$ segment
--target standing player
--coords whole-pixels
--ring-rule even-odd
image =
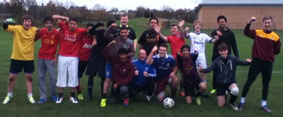
[[[86,75],[88,75],[88,96],[87,101],[91,101],[93,97],[92,93],[93,89],[94,78],[97,74],[101,79],[101,95],[103,91],[104,82],[105,78],[105,59],[102,53],[103,49],[105,48],[108,43],[108,41],[104,38],[105,28],[104,30],[104,25],[102,22],[98,22],[89,32],[90,34],[94,36],[94,37],[97,42],[96,46],[93,47],[91,51],[87,66]]]
[[[205,69],[207,68],[206,56],[205,51],[205,46],[206,42],[213,43],[215,43],[219,38],[220,35],[221,37],[221,32],[219,31],[217,31],[217,35],[214,36],[214,39],[210,37],[206,34],[201,32],[201,27],[202,25],[200,21],[196,20],[193,22],[194,32],[187,33],[187,38],[189,38],[191,43],[191,48],[190,52],[194,52],[196,51],[198,52],[198,56],[196,61],[196,65],[197,67],[201,67]],[[201,76],[202,80],[206,81],[206,74],[202,73],[201,72]],[[189,28],[187,26],[186,28],[186,32],[188,32]]]
[[[159,20],[157,18],[153,17],[151,19],[150,17],[149,23],[150,21],[150,26],[151,28],[143,32],[139,40],[138,41],[140,49],[142,49],[146,50],[147,55],[148,54],[152,51],[153,47],[162,43],[164,43],[164,42],[161,38],[160,40],[160,36],[156,31],[157,26],[158,28]]]
[[[92,35],[88,33],[87,33],[83,35],[81,35],[81,42],[79,56],[78,75],[79,85],[76,87],[77,91],[78,95],[77,93],[78,100],[82,100],[84,99],[83,95],[81,91],[80,78],[82,78],[84,72],[87,66],[89,57],[90,56],[92,47],[96,45],[97,42],[96,39],[94,39]],[[86,31],[89,32],[89,31],[94,25],[92,23],[88,23],[86,26]]]
[[[13,43],[13,49],[11,57],[10,71],[8,87],[8,92],[3,102],[3,104],[8,104],[13,96],[13,90],[19,73],[22,72],[22,68],[24,70],[28,97],[28,101],[34,105],[35,101],[32,94],[32,74],[34,70],[34,40],[37,30],[37,28],[32,26],[32,17],[28,15],[24,15],[21,21],[22,25],[18,25],[12,26],[14,25],[9,25],[8,22],[4,22],[3,27],[3,29],[10,32],[14,34]]]
[[[46,102],[47,100],[46,81],[45,82],[46,73],[48,70],[49,80],[49,93],[52,101],[56,101],[57,100],[56,89],[56,66],[57,58],[56,54],[58,45],[58,43],[60,36],[60,32],[53,28],[53,21],[52,17],[49,16],[44,19],[44,21],[45,27],[40,30],[35,39],[36,42],[40,37],[41,39],[41,47],[38,54],[38,78],[40,93],[40,99],[38,103],[41,104]]]
[[[245,102],[245,98],[248,92],[250,87],[260,72],[262,75],[262,81],[263,85],[262,94],[262,99],[261,106],[263,110],[267,112],[271,112],[267,105],[267,99],[269,87],[269,83],[271,79],[273,63],[274,61],[274,56],[280,53],[281,43],[278,35],[273,31],[272,30],[272,23],[273,25],[272,17],[268,16],[270,17],[264,17],[262,21],[263,21],[263,29],[259,30],[252,30],[250,29],[251,23],[255,21],[256,19],[255,17],[251,17],[250,21],[249,22],[246,26],[244,31],[245,35],[255,40],[254,41],[254,42],[252,50],[252,56],[253,60],[250,67],[247,80],[244,86],[241,99],[239,105],[239,110],[242,110]]]
[[[219,35],[218,31],[222,32],[221,33],[218,41],[214,43],[213,52],[212,61],[214,61],[219,55],[217,51],[217,48],[219,44],[224,43],[228,46],[228,54],[230,54],[231,56],[232,51],[230,50],[233,50],[234,55],[239,58],[239,55],[236,40],[234,33],[226,26],[227,20],[227,18],[225,16],[221,15],[217,17],[217,22],[219,26],[219,28],[211,32],[211,36],[214,37],[217,35]],[[213,90],[211,90],[211,93],[214,94],[216,90],[215,91],[214,85],[216,74],[217,74],[216,71],[213,71]]]
[[[156,69],[156,73],[157,75],[155,81],[157,82],[157,86],[156,91],[157,97],[159,102],[162,102],[165,97],[166,85],[169,84],[170,84],[171,88],[171,98],[174,98],[175,95],[178,87],[178,79],[176,75],[177,71],[177,68],[175,60],[172,55],[168,55],[167,52],[168,47],[167,46],[166,44],[160,44],[159,47],[155,46],[154,47],[149,55],[147,59],[147,64],[151,65]],[[157,51],[158,49],[158,54],[154,55]]]
[[[120,35],[120,28],[123,27],[127,27],[129,31],[129,35],[128,38],[132,40],[134,43],[133,42],[134,46],[134,50],[136,51],[137,41],[135,32],[133,28],[128,25],[128,23],[129,19],[127,14],[125,13],[124,12],[121,16],[120,20],[121,24],[119,25],[118,26],[116,30],[116,31],[115,35],[118,36]]]
[[[192,96],[195,96],[197,105],[201,105],[200,94],[200,93],[205,91],[206,87],[206,83],[202,81],[197,71],[196,65],[196,61],[198,57],[198,54],[196,50],[195,53],[190,53],[190,46],[186,44],[185,44],[180,49],[183,55],[184,56],[182,56],[178,54],[177,57],[178,66],[182,74],[183,82],[181,82],[184,87],[185,91],[186,101],[188,104],[191,104],[192,100]]]
[[[218,105],[219,107],[223,107],[225,104],[226,91],[229,91],[231,95],[230,101],[230,105],[234,110],[238,110],[237,105],[236,107],[235,102],[239,92],[239,89],[236,83],[235,75],[236,73],[236,69],[237,65],[249,65],[251,61],[251,59],[246,59],[246,61],[243,61],[236,57],[234,57],[228,54],[229,53],[228,46],[225,44],[223,43],[219,45],[217,49],[220,56],[214,60],[211,66],[206,69],[201,69],[203,68],[199,67],[199,71],[204,73],[208,73],[212,71],[212,70],[217,71],[215,82],[215,89],[216,87]]]
[[[160,31],[160,28],[156,28],[156,32],[163,38],[160,39],[162,39],[166,42],[170,43],[171,49],[171,53],[176,60],[177,54],[177,53],[181,48],[182,46],[186,44],[184,38],[184,33],[183,28],[182,28],[185,22],[184,20],[181,21],[177,24],[179,25],[173,24],[171,26],[171,35],[167,36],[167,37],[163,35]],[[180,33],[179,31],[180,28]]]
[[[77,99],[75,95],[76,88],[78,85],[78,67],[79,59],[80,41],[79,37],[82,33],[82,32],[86,33],[86,30],[85,32],[79,29],[78,28],[78,20],[74,18],[68,19],[70,18],[66,17],[58,15],[53,15],[53,19],[58,19],[59,23],[58,26],[60,27],[61,31],[61,35],[59,52],[58,63],[58,75],[57,84],[56,84],[59,88],[58,92],[60,93],[56,102],[58,104],[62,103],[63,99],[63,92],[65,87],[69,87],[71,88],[71,92],[70,101],[73,103],[78,103]],[[65,21],[60,21],[63,20]]]

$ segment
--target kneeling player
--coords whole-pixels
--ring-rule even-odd
[[[147,101],[150,101],[153,94],[154,89],[155,87],[155,83],[152,79],[152,77],[156,77],[156,75],[155,71],[151,66],[146,64],[146,59],[147,55],[145,50],[143,49],[139,50],[138,59],[132,61],[134,65],[136,68],[135,72],[135,76],[132,81],[130,85],[130,96],[134,98],[138,93],[142,92],[146,92],[146,97]]]
[[[128,50],[124,48],[120,48],[118,52],[118,57],[116,56],[115,58],[111,57],[110,58],[109,52],[105,53],[106,55],[107,60],[109,60],[111,65],[112,71],[112,75],[111,80],[113,84],[112,87],[111,93],[111,97],[115,100],[114,102],[115,104],[120,97],[121,95],[124,99],[124,104],[126,107],[129,103],[129,98],[128,100],[129,93],[128,89],[129,90],[128,86],[134,75],[135,68],[127,54],[128,54]],[[108,48],[110,47],[106,47],[106,50],[110,49]]]
[[[197,71],[196,65],[196,61],[198,56],[198,54],[195,50],[195,53],[190,54],[190,46],[186,44],[182,46],[181,51],[183,55],[184,56],[182,56],[178,54],[177,57],[178,66],[182,74],[183,82],[182,82],[185,89],[186,102],[189,104],[191,104],[192,100],[192,96],[195,96],[197,105],[201,105],[201,101],[199,96],[200,94],[200,92],[204,92],[206,88],[206,83],[204,82],[202,82],[202,80],[199,75]]]
[[[159,48],[156,46],[154,47],[149,55],[147,60],[147,64],[149,64],[153,66],[156,70],[157,76],[155,80],[157,83],[157,87],[156,92],[158,100],[158,101],[162,102],[165,97],[165,93],[166,85],[169,84],[171,85],[171,96],[173,99],[175,95],[177,90],[178,84],[178,79],[176,75],[177,71],[177,68],[176,63],[172,55],[168,55],[167,52],[168,47],[167,46],[166,44],[160,44]],[[158,49],[158,54],[154,56],[153,56],[156,52]]]
[[[220,56],[214,60],[211,66],[206,69],[199,68],[199,71],[203,73],[208,73],[212,71],[212,70],[216,70],[217,72],[217,76],[215,80],[217,95],[218,105],[219,107],[223,107],[225,103],[226,90],[227,92],[228,90],[231,95],[230,102],[231,107],[235,110],[239,110],[238,109],[234,102],[235,102],[239,92],[239,89],[236,83],[235,74],[237,65],[249,65],[251,61],[251,59],[246,59],[246,61],[243,61],[237,58],[230,55],[228,55],[228,48],[226,44],[223,43],[219,45],[217,49]]]

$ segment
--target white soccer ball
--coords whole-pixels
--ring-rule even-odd
[[[163,106],[166,108],[172,108],[173,107],[175,103],[173,99],[168,97],[164,99],[163,102]]]

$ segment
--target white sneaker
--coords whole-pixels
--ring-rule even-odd
[[[61,104],[63,100],[63,97],[58,98],[60,97],[58,97],[56,103],[57,104]]]
[[[3,102],[2,103],[2,104],[6,104],[10,102],[12,97],[8,96],[6,96]]]
[[[146,98],[146,99],[149,103],[151,99],[151,96],[147,95]]]
[[[70,101],[74,104],[77,104],[78,102],[79,101],[75,98],[74,97],[70,97]]]
[[[35,101],[33,97],[28,97],[28,100],[31,104],[35,104]]]

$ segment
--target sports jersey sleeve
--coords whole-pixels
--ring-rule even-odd
[[[250,25],[252,24],[247,24],[244,30],[244,34],[252,39],[254,39],[256,35],[256,31],[254,30],[250,30]]]
[[[61,30],[64,30],[66,23],[64,21],[60,21],[58,25]]]
[[[175,67],[176,66],[176,62],[174,58],[172,56],[171,58],[171,63],[172,67]]]
[[[245,61],[235,57],[232,58],[236,61],[237,65],[241,65],[245,66],[250,65],[250,62]]]
[[[130,28],[131,30],[132,35],[133,39],[134,42],[138,41],[137,40],[136,34],[133,28]]]
[[[207,42],[211,42],[212,38],[210,37],[206,34],[204,34],[205,36],[205,41]]]
[[[15,32],[18,28],[18,26],[8,25],[8,29],[7,27],[6,31],[14,33],[12,32]]]
[[[273,48],[274,48],[274,55],[276,55],[280,53],[281,43],[279,38],[278,41],[276,41]]]

